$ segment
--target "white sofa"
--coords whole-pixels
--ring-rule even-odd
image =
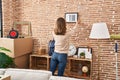
[[[74,78],[66,77],[55,76],[51,76],[49,80],[86,80],[84,79],[78,79]]]
[[[50,76],[52,76],[52,73],[50,71],[38,70],[24,69],[17,69],[10,68],[6,69],[0,69],[0,75],[10,75],[11,76],[11,80],[49,80]]]
[[[40,70],[25,69],[17,69],[13,68],[9,68],[7,69],[0,69],[0,75],[10,75],[11,76],[11,80],[86,80],[84,79],[79,79],[66,77],[52,76],[52,73],[50,71]]]

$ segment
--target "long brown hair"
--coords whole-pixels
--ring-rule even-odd
[[[60,17],[61,18],[58,18],[56,22],[56,26],[54,30],[55,34],[58,35],[65,35],[67,27],[66,29],[66,22],[64,18]]]

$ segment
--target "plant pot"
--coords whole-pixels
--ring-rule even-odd
[[[80,56],[81,59],[85,59],[85,56]]]

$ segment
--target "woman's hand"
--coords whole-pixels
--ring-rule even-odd
[[[78,20],[73,28],[73,29],[77,28],[77,27],[80,23],[80,22],[79,18]]]
[[[80,26],[88,26],[86,24],[82,23],[81,22],[79,18],[75,25],[77,28],[78,24]]]
[[[76,23],[76,24],[80,24],[81,22],[79,18],[77,22]]]

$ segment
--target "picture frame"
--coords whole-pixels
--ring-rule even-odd
[[[78,12],[67,12],[69,13],[65,13],[65,16],[66,22],[71,22],[69,23],[73,22],[77,22],[78,18]]]
[[[78,47],[77,52],[77,56],[80,57],[80,53],[83,52],[85,52],[85,58],[92,59],[92,48],[86,47]]]
[[[22,38],[22,37],[32,37],[32,27],[31,27],[31,22],[28,21],[15,21],[15,22],[13,22],[13,28],[19,31],[19,32],[20,33],[20,30],[19,29],[21,29],[22,32],[22,29],[25,30],[26,29],[26,31],[24,31],[25,33],[21,33],[21,34],[19,34],[19,38]],[[21,27],[21,28],[18,28]],[[22,28],[23,27],[23,28]]]

